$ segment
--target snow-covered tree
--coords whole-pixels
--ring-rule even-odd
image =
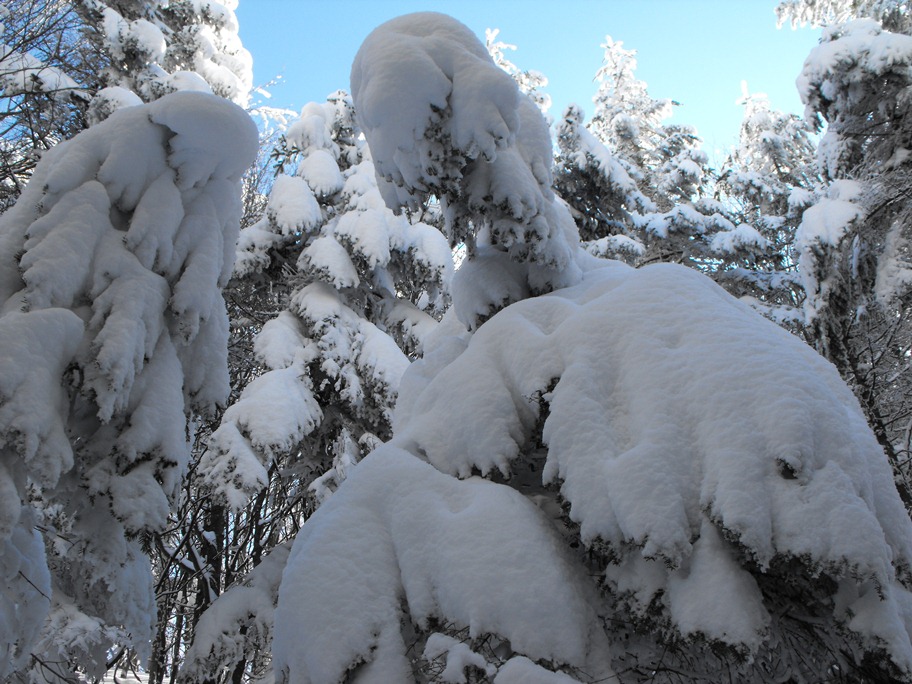
[[[243,106],[247,106],[252,82],[252,62],[250,54],[242,45],[237,33],[238,25],[234,12],[238,0],[79,0],[80,9],[87,22],[86,33],[99,44],[109,60],[102,74],[103,89],[94,95],[90,114],[95,119],[102,119],[111,111],[134,101],[137,97],[146,102],[179,90],[201,90],[211,92]]]
[[[699,149],[700,141],[693,128],[665,123],[677,103],[667,99],[654,99],[649,95],[646,83],[636,77],[636,51],[623,49],[623,44],[606,35],[603,64],[595,76],[599,86],[593,100],[595,108],[590,127],[594,135],[614,153],[661,211],[666,211],[676,204],[692,200],[698,195],[706,173],[707,155]]]
[[[370,145],[382,196],[389,207],[417,211],[435,196],[442,207],[445,232],[452,245],[465,244],[467,257],[458,272],[459,284],[454,284],[454,305],[460,318],[472,327],[501,307],[528,295],[571,284],[581,275],[575,262],[577,231],[566,205],[553,193],[551,168],[552,148],[547,124],[531,99],[522,95],[509,75],[495,65],[484,46],[462,24],[437,25],[440,15],[426,12],[427,27],[414,17],[406,20],[401,34],[394,30],[373,32],[358,55],[352,67],[352,88],[358,118]],[[388,46],[397,40],[412,46],[404,59]],[[409,88],[408,78],[423,84],[422,89]],[[466,78],[474,84],[471,88],[462,88]]]
[[[0,364],[0,448],[3,454],[2,575],[3,596],[0,645],[5,654],[2,675],[27,667],[44,677],[66,679],[77,666],[92,678],[104,672],[107,652],[114,644],[126,644],[147,655],[155,613],[151,571],[141,539],[163,527],[189,461],[188,422],[194,415],[206,415],[227,398],[227,317],[219,291],[231,274],[240,208],[238,180],[255,154],[256,129],[244,111],[211,95],[184,93],[114,114],[109,120],[46,152],[20,201],[0,219]]]
[[[217,581],[224,592],[200,618],[181,675],[185,680],[200,681],[255,669],[253,653],[268,654],[278,583],[290,540],[313,510],[327,500],[368,451],[391,435],[390,418],[402,374],[445,305],[452,263],[449,246],[440,232],[414,216],[394,215],[381,200],[369,152],[355,125],[350,97],[338,91],[324,103],[309,103],[287,131],[277,155],[283,169],[273,185],[262,220],[242,231],[236,274],[239,280],[260,281],[275,277],[280,309],[264,323],[253,344],[261,369],[225,413],[198,467],[199,488],[227,509],[225,524],[259,527],[260,558],[249,558],[233,586]],[[226,548],[222,558],[234,560],[241,550]]]
[[[571,209],[582,239],[590,251],[597,256],[611,256],[635,265],[647,253],[640,227],[641,217],[657,210],[654,202],[641,191],[623,163],[613,154],[583,125],[584,113],[577,105],[570,105],[557,127],[557,154],[554,173],[554,188]]]
[[[20,194],[41,153],[105,117],[118,108],[141,103],[178,90],[199,90],[212,92],[247,107],[253,62],[237,36],[236,0],[182,0],[167,2],[156,0],[6,0],[0,7],[0,119],[4,122],[0,144],[0,209],[11,205]]]
[[[909,3],[904,0],[782,0],[776,9],[780,25],[789,22],[794,27],[801,25],[824,26],[839,24],[858,18],[869,18],[877,20],[888,30],[896,32],[907,32],[912,26]]]
[[[242,397],[227,414],[221,431],[212,438],[217,445],[239,428],[264,455],[288,451],[319,425],[329,435],[328,442],[314,440],[309,458],[321,459],[328,443],[369,440],[388,436],[390,413],[407,354],[421,349],[421,339],[444,303],[451,266],[449,249],[437,230],[419,221],[393,215],[380,199],[369,151],[357,135],[350,98],[340,91],[324,104],[310,103],[286,133],[284,171],[275,181],[262,221],[242,231],[237,275],[250,277],[280,261],[293,272],[285,311],[266,323],[255,344],[258,358],[269,371],[255,381],[260,386],[284,377],[298,379],[303,405],[289,410],[289,418],[298,425],[261,425],[271,436],[257,434],[255,413],[261,412],[258,400]],[[232,452],[233,436],[224,443],[226,453]],[[218,487],[229,486],[229,481],[221,480]]]
[[[700,148],[700,140],[693,128],[666,123],[676,102],[650,97],[645,83],[636,77],[636,53],[607,36],[603,65],[595,76],[599,84],[592,121],[584,127],[582,109],[572,105],[558,123],[558,157],[555,178],[557,191],[565,197],[592,254],[621,258],[635,265],[669,260],[705,270],[718,260],[711,238],[716,232],[735,228],[727,218],[725,208],[708,196],[709,173],[707,156]]]
[[[722,257],[714,269],[714,278],[736,296],[746,298],[767,316],[793,329],[803,322],[802,305],[804,292],[797,269],[798,256],[795,244],[795,233],[803,210],[812,198],[819,182],[815,161],[815,149],[810,126],[798,116],[772,110],[765,94],[749,94],[745,83],[743,99],[744,112],[738,145],[723,163],[715,189],[716,194],[722,201],[734,228],[713,235],[714,253]]]
[[[465,262],[473,282],[456,281],[456,308],[425,341],[425,356],[403,375],[391,441],[372,452],[303,527],[291,550],[279,592],[273,653],[279,681],[492,681],[496,682],[677,681],[682,672],[702,681],[811,681],[826,676],[878,680],[911,680],[912,525],[895,490],[888,464],[852,393],[821,356],[690,268],[664,264],[637,269],[586,256],[564,228],[567,215],[558,203],[540,213],[550,230],[524,231],[519,214],[509,245],[494,239]],[[418,203],[429,190],[445,195],[450,220],[470,212],[480,234],[499,208],[482,199],[469,206],[443,180],[475,190],[484,181],[508,198],[539,193],[539,176],[515,171],[525,135],[537,135],[538,125],[509,111],[526,107],[514,84],[497,78],[467,28],[442,14],[420,13],[391,20],[367,36],[353,67],[353,97],[390,203]],[[531,272],[529,258],[557,235],[569,254],[563,264],[550,263],[550,292],[539,297],[518,289],[510,297],[519,300],[494,314],[486,307],[503,292],[504,270],[519,283]],[[441,178],[440,168],[424,160],[443,149],[469,160],[466,176]]]
[[[0,6],[0,118],[4,131],[0,139],[0,209],[9,208],[21,193],[41,153],[85,127],[85,111],[92,92],[86,84],[96,83],[93,68],[98,56],[92,46],[81,40],[82,21],[71,3],[40,0],[8,0]]]
[[[901,464],[908,459],[912,388],[909,383],[912,330],[908,302],[912,292],[908,196],[912,183],[907,161],[912,120],[907,115],[912,72],[912,36],[885,31],[873,19],[860,19],[824,29],[822,43],[810,53],[798,82],[810,119],[815,116],[826,128],[818,147],[818,169],[825,185],[807,201],[796,236],[800,271],[805,292],[805,316],[813,344],[834,363],[855,390],[882,445],[905,477]]]

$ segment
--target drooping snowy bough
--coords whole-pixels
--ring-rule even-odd
[[[28,664],[32,654],[62,677],[76,663],[94,678],[104,672],[107,649],[118,642],[146,652],[155,614],[151,572],[138,536],[162,528],[188,462],[187,421],[191,414],[209,414],[228,397],[227,317],[220,293],[231,273],[240,214],[239,179],[256,153],[257,129],[241,108],[213,95],[177,92],[151,104],[121,109],[107,120],[47,152],[18,203],[0,221],[0,597],[0,678]]]
[[[912,679],[912,525],[897,495],[886,460],[852,395],[829,362],[694,271],[666,264],[639,269],[583,256],[576,244],[568,246],[574,285],[509,305],[469,332],[480,318],[448,316],[425,342],[425,357],[408,368],[400,386],[392,440],[369,455],[299,533],[283,577],[275,623],[274,659],[278,679],[292,682],[437,681],[552,682],[585,681],[790,681]],[[385,24],[369,37],[356,64],[370,64],[362,93],[398,88],[402,112],[390,108],[366,128],[368,136],[397,138],[390,150],[401,176],[377,163],[394,185],[437,187],[436,170],[422,171],[421,152],[444,129],[458,136],[457,111],[477,105],[481,113],[495,98],[453,65],[476,64],[477,49],[465,45],[468,29],[441,15],[419,14]],[[425,78],[440,86],[449,72],[451,89],[434,107],[436,124],[405,130],[399,125],[423,104]],[[508,270],[524,250],[492,240],[491,252],[473,257]],[[474,279],[475,304],[499,284],[493,279]],[[488,216],[480,209],[472,224],[484,231]],[[479,157],[461,167],[468,179]]]

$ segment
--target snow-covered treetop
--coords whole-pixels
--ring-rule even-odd
[[[768,97],[762,93],[749,93],[746,83],[742,83],[743,95],[739,102],[744,108],[738,146],[732,152],[723,165],[717,190],[723,191],[729,199],[735,202],[743,221],[766,223],[780,223],[787,218],[793,218],[796,213],[787,201],[796,187],[807,191],[816,181],[816,147],[811,138],[811,126],[797,115],[783,113],[771,109]]]
[[[352,92],[358,119],[369,142],[383,198],[392,209],[419,208],[432,194],[441,200],[450,244],[466,243],[470,257],[479,249],[489,248],[508,253],[510,258],[527,264],[521,287],[540,291],[577,280],[580,272],[574,260],[578,239],[572,217],[551,189],[551,141],[546,120],[532,101],[521,94],[512,78],[496,66],[482,43],[460,22],[441,14],[426,12],[403,16],[381,25],[366,38],[354,60],[351,74]]]
[[[646,83],[636,77],[636,51],[624,49],[623,42],[613,40],[611,36],[606,36],[605,43],[600,46],[604,49],[603,64],[595,76],[600,88],[593,98],[596,108],[591,125],[596,135],[627,163],[632,164],[634,173],[643,173],[650,165],[650,156],[655,154],[661,134],[662,122],[672,115],[673,102],[668,99],[654,99],[649,96]]]

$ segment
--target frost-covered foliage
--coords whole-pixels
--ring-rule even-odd
[[[823,673],[881,679],[912,679],[912,525],[896,492],[888,464],[854,397],[829,362],[692,269],[660,264],[639,269],[586,256],[573,244],[574,284],[536,297],[522,287],[524,262],[509,260],[509,251],[478,250],[465,263],[469,284],[456,290],[455,308],[424,342],[424,356],[403,375],[391,440],[366,457],[328,502],[305,523],[292,548],[279,591],[274,648],[275,673],[280,682],[405,681],[673,681],[683,673],[702,681],[814,681]],[[480,70],[462,27],[445,17],[425,13],[403,17],[378,28],[367,40],[352,71],[374,117],[367,136],[388,146],[388,191],[408,202],[428,179],[421,154],[440,142],[439,129],[406,120],[444,84],[438,67],[468,64]],[[492,102],[490,92],[476,89],[479,80],[452,76],[442,106],[479,107]],[[506,299],[522,299],[484,320],[464,313],[480,309],[504,280],[517,286]],[[379,96],[379,86],[396,89],[394,99]],[[383,48],[396,43],[400,60]]]
[[[241,232],[237,275],[252,276],[280,258],[296,270],[286,310],[265,325],[255,344],[256,355],[268,371],[253,382],[226,414],[222,427],[213,437],[210,452],[232,455],[240,437],[261,454],[250,466],[290,451],[322,424],[331,405],[326,432],[358,441],[375,434],[386,437],[399,378],[408,362],[406,354],[420,348],[422,336],[435,324],[431,315],[443,305],[452,265],[448,245],[435,228],[387,210],[379,194],[369,153],[355,132],[350,99],[340,92],[324,104],[310,103],[285,134],[285,173],[277,177],[262,220]],[[224,491],[235,506],[264,483],[264,470],[253,476],[244,464],[253,453],[237,454],[238,501]],[[220,469],[235,461],[219,456],[211,464]],[[276,409],[265,411],[262,402],[273,395]],[[231,478],[213,476],[220,488],[229,486]]]
[[[571,105],[565,112],[557,127],[558,154],[555,172],[555,187],[572,208],[583,240],[591,241],[624,237],[635,242],[628,250],[638,257],[645,253],[645,246],[635,237],[634,214],[642,215],[657,209],[651,199],[645,196],[620,160],[613,154],[583,125],[584,113],[577,105]],[[617,256],[617,251],[610,255]]]
[[[201,616],[195,627],[193,643],[184,656],[184,665],[181,675],[182,681],[213,681],[217,674],[222,674],[226,666],[253,660],[259,648],[271,642],[274,610],[281,578],[288,557],[289,545],[282,544],[275,547],[249,574],[222,593]]]
[[[358,120],[370,145],[382,196],[390,208],[416,210],[435,195],[442,206],[447,236],[453,246],[464,242],[468,257],[460,270],[461,280],[470,291],[481,283],[489,298],[460,297],[461,284],[455,284],[454,303],[460,316],[471,325],[527,292],[540,292],[572,283],[580,276],[574,263],[576,228],[565,205],[552,192],[551,142],[546,121],[531,99],[521,94],[512,78],[496,66],[484,46],[463,24],[431,11],[397,18],[375,29],[361,46],[351,69],[352,92]]]
[[[242,230],[235,274],[239,283],[275,280],[281,310],[264,323],[252,346],[261,370],[244,387],[209,440],[196,473],[201,490],[239,517],[246,508],[249,521],[287,519],[286,528],[264,545],[264,551],[294,534],[312,510],[327,500],[365,454],[390,435],[390,416],[401,376],[446,304],[453,259],[444,236],[417,216],[394,215],[381,200],[369,151],[355,125],[350,97],[338,91],[325,103],[309,103],[288,129],[276,155],[282,164],[260,221]],[[215,670],[227,677],[255,653],[268,653],[271,619],[278,579],[270,595],[248,611],[231,607],[251,592],[230,588],[203,614],[181,676],[192,681],[208,679]],[[244,635],[227,641],[216,630],[227,628],[230,632]],[[429,209],[420,215],[432,219]]]
[[[636,51],[623,49],[623,44],[605,36],[603,64],[595,76],[600,87],[593,99],[595,109],[590,128],[595,136],[606,145],[635,180],[643,183],[647,193],[660,209],[666,211],[675,204],[692,200],[699,194],[706,173],[707,155],[699,149],[700,141],[693,128],[664,123],[670,117],[675,103],[667,99],[652,99],[647,90],[647,84],[636,77]]]
[[[906,0],[782,0],[775,10],[780,26],[789,21],[793,27],[809,24],[813,26],[825,26],[843,23],[856,18],[869,18],[879,20],[888,30],[906,32],[910,27],[910,6]]]
[[[110,115],[114,111],[179,90],[199,90],[216,93],[246,107],[251,79],[251,57],[240,43],[234,9],[237,0],[111,0],[5,0],[0,7],[0,115],[5,123],[0,138],[0,208],[11,206],[29,178],[40,153]]]
[[[103,76],[104,87],[92,100],[90,115],[96,120],[104,119],[109,113],[126,104],[124,90],[146,101],[151,101],[165,94],[181,90],[199,90],[213,93],[243,106],[247,105],[252,83],[252,59],[238,37],[238,24],[234,12],[238,0],[119,0],[115,2],[104,0],[79,0],[86,18],[91,22],[103,49],[112,58]]]
[[[2,675],[37,663],[62,677],[76,664],[95,677],[104,670],[107,650],[114,644],[129,644],[146,655],[154,614],[151,571],[138,536],[162,528],[188,462],[187,423],[191,414],[208,414],[227,398],[227,317],[219,292],[230,276],[240,209],[238,180],[255,153],[256,129],[243,110],[210,95],[183,93],[115,114],[107,121],[46,153],[21,200],[0,219],[0,423],[3,504],[0,526],[3,562],[0,646],[10,657],[2,661]]]
[[[826,122],[826,132],[820,143],[820,163],[828,178],[838,178],[854,172],[864,157],[894,166],[901,164],[906,155],[900,152],[904,133],[909,124],[903,115],[908,104],[908,86],[912,61],[912,36],[884,31],[877,22],[869,19],[859,19],[825,29],[820,43],[808,56],[797,83],[809,119],[819,116]]]

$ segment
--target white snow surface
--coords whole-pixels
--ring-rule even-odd
[[[305,179],[315,194],[323,196],[328,196],[342,189],[344,183],[344,179],[336,161],[328,150],[318,149],[308,154],[301,162],[298,168],[298,174]]]
[[[113,112],[125,107],[141,105],[142,101],[140,97],[131,91],[121,86],[110,86],[101,89],[95,94],[90,103],[88,115],[89,121],[93,125],[108,118]]]
[[[322,220],[322,212],[313,192],[305,179],[299,177],[282,174],[276,178],[268,200],[266,211],[270,219],[280,230],[282,235],[292,235],[314,228]]]
[[[493,684],[579,684],[579,680],[561,672],[553,672],[538,665],[524,656],[515,656],[501,666],[493,680]]]
[[[352,66],[353,99],[375,162],[380,192],[390,208],[416,207],[432,192],[441,199],[451,241],[465,240],[469,256],[455,277],[454,312],[422,340],[425,356],[402,375],[391,440],[368,455],[307,522],[294,543],[280,588],[273,656],[278,681],[333,683],[352,673],[361,681],[408,681],[413,676],[401,625],[430,631],[439,621],[475,635],[495,633],[529,661],[507,661],[499,681],[560,681],[535,661],[578,668],[594,679],[611,677],[607,649],[595,583],[556,533],[550,515],[514,489],[476,476],[529,477],[526,459],[542,442],[547,453],[540,485],[558,487],[583,542],[605,561],[602,578],[627,618],[659,609],[658,620],[685,638],[701,636],[749,655],[761,649],[773,621],[756,576],[793,562],[811,578],[823,573],[834,579],[833,618],[869,647],[882,646],[901,669],[912,674],[912,595],[905,587],[912,577],[912,524],[897,494],[889,466],[853,395],[832,366],[804,344],[691,269],[665,264],[634,270],[616,262],[599,262],[581,250],[569,211],[550,192],[550,144],[539,112],[494,65],[470,30],[444,15],[419,12],[384,23],[367,37]],[[387,337],[351,320],[352,336],[319,321],[345,321],[353,315],[330,284],[313,284],[294,295],[291,309],[315,331],[325,370],[356,401],[359,375],[346,367],[374,337],[381,365],[398,368]],[[820,223],[805,227],[809,242],[837,241],[857,194],[850,184],[836,185]],[[663,238],[673,231],[705,232],[707,218],[690,204],[642,219],[641,228]],[[383,263],[389,242],[363,232],[356,217],[334,226],[334,236],[368,263]],[[437,639],[430,652],[453,653],[455,670],[476,660],[471,652]],[[758,237],[746,228],[719,240],[722,249],[756,244]],[[677,168],[682,181],[698,173],[697,158]]]
[[[912,555],[912,526],[898,498],[887,463],[853,396],[831,365],[789,334],[731,298],[709,280],[682,266],[658,265],[636,270],[613,263],[589,272],[581,285],[513,305],[480,326],[465,350],[436,372],[421,371],[424,364],[442,365],[433,355],[413,365],[400,388],[392,444],[425,458],[443,472],[462,477],[499,470],[507,476],[547,404],[543,438],[549,449],[543,480],[558,483],[586,544],[599,539],[620,551],[628,543],[639,549],[608,570],[608,579],[642,611],[661,588],[666,611],[682,633],[700,633],[723,642],[757,648],[769,622],[753,578],[740,567],[735,547],[724,539],[735,539],[762,569],[779,557],[806,558],[812,569],[825,571],[851,586],[870,580],[903,598],[909,595],[896,578],[908,574]],[[912,665],[912,647],[903,626],[902,598],[876,604],[892,617],[882,625],[893,625],[891,655],[906,668]],[[850,608],[855,615],[868,611],[858,597]],[[869,625],[857,629],[871,639],[878,631]],[[719,591],[732,600],[716,602]]]
[[[296,539],[280,587],[273,646],[274,668],[279,681],[334,683],[340,681],[348,670],[362,662],[361,681],[408,682],[412,677],[399,622],[407,618],[426,628],[432,618],[449,620],[469,628],[470,636],[496,633],[509,639],[514,651],[584,667],[589,650],[605,642],[592,607],[588,579],[564,555],[557,535],[533,504],[510,488],[476,478],[460,482],[393,446],[382,446],[364,459],[332,497],[319,508]]]
[[[367,37],[353,63],[351,75],[352,93],[360,123],[371,146],[379,175],[405,184],[404,189],[423,189],[424,170],[418,166],[427,131],[433,121],[433,110],[452,109],[452,115],[446,125],[456,148],[493,161],[498,151],[512,143],[519,125],[517,112],[519,92],[509,75],[496,67],[484,47],[466,26],[442,14],[425,12],[398,17],[380,26]]]

